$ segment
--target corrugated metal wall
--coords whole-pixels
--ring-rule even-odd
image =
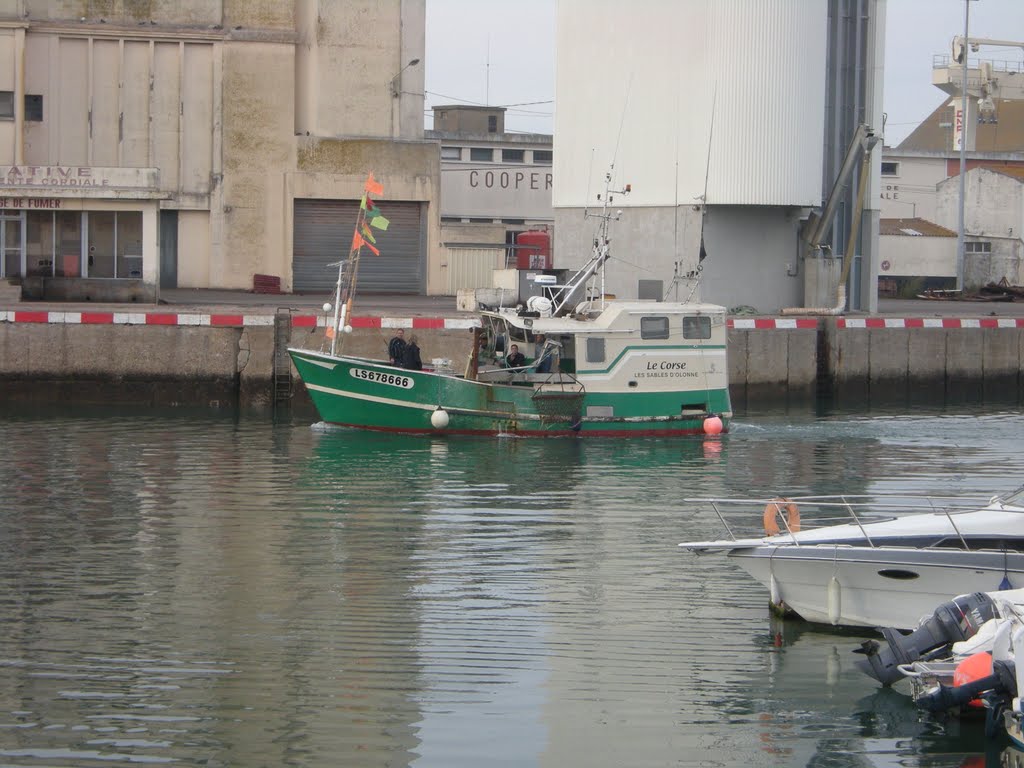
[[[446,248],[447,278],[447,295],[456,295],[460,289],[490,288],[493,284],[493,270],[505,268],[506,247],[450,247]]]
[[[332,292],[337,279],[337,267],[328,267],[348,255],[359,208],[359,201],[295,199],[294,203],[293,290],[300,292]],[[386,231],[373,230],[381,256],[375,256],[369,249],[363,248],[359,269],[358,284],[360,293],[392,293],[419,294],[424,291],[425,259],[425,237],[421,202],[380,201],[379,208],[390,223]]]
[[[631,4],[602,0],[559,0],[556,45],[558,51],[554,143],[554,208],[593,206],[595,193],[604,189],[604,176],[614,162],[614,189],[631,182],[632,192],[615,200],[622,207],[682,205],[703,196],[716,205],[810,206],[820,203],[822,138],[824,127],[827,3],[803,0],[704,0]]]

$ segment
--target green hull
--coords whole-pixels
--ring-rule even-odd
[[[705,419],[715,414],[720,417],[726,430],[731,408],[727,389],[686,389],[686,403],[702,402],[702,407],[680,410],[681,392],[626,392],[580,391],[578,387],[555,384],[509,384],[474,381],[450,374],[405,370],[372,360],[291,349],[290,355],[320,415],[324,422],[366,429],[417,433],[546,436],[665,436],[705,434]]]

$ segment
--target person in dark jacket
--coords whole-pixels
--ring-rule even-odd
[[[510,347],[509,353],[505,360],[506,367],[511,368],[516,368],[526,366],[526,359],[524,354],[519,351],[518,345],[512,344]]]
[[[389,360],[392,365],[399,366],[403,366],[404,354],[407,345],[404,339],[404,330],[400,328],[396,330],[395,335],[390,341],[388,345],[388,350]]]
[[[407,344],[405,345],[401,361],[401,367],[412,370],[422,370],[422,363],[416,335],[411,335]]]

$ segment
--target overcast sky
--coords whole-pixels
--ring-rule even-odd
[[[547,133],[553,130],[555,6],[558,0],[426,0],[426,106],[455,103],[507,105],[506,130]],[[949,53],[952,36],[963,33],[965,0],[887,0],[885,93],[886,143],[894,147],[947,97],[930,83],[933,55]],[[970,0],[970,36],[1024,42],[1024,0]],[[978,55],[987,59],[1021,62],[1024,58],[1021,48],[985,48]]]

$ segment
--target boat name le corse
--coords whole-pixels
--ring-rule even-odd
[[[350,373],[354,378],[409,389],[413,388],[414,384],[412,378],[404,376],[380,371],[376,371],[358,368],[351,368]]]

